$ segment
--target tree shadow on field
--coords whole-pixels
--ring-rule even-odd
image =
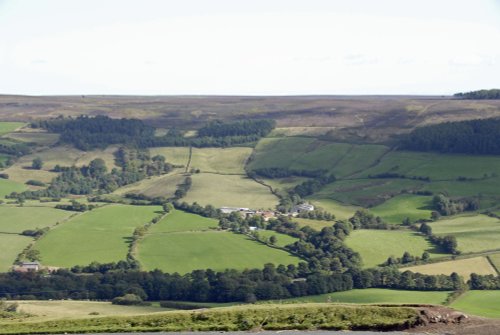
[[[129,245],[132,244],[133,240],[134,240],[133,237],[129,236],[124,236],[126,237],[122,237],[122,238],[125,242],[126,243]]]

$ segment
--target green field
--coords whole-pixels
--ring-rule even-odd
[[[445,154],[414,152],[399,151],[393,151],[384,156],[379,164],[363,172],[360,176],[374,175],[387,172],[398,173],[410,177],[414,176],[429,177],[433,180],[454,180],[459,177],[478,178],[483,178],[485,174],[490,175],[500,173],[500,157],[494,156],[467,155],[453,154]]]
[[[346,205],[334,200],[326,198],[322,198],[313,196],[307,198],[312,204],[318,208],[329,212],[335,215],[336,219],[345,220],[349,219],[354,215],[357,210],[362,209],[359,207],[350,205]]]
[[[399,269],[402,271],[408,270],[414,272],[433,275],[440,274],[450,275],[451,273],[455,272],[462,276],[466,282],[469,278],[471,273],[474,273],[482,275],[486,275],[490,274],[495,275],[497,274],[495,270],[486,258],[487,257],[472,257],[474,258],[469,258],[421,265],[404,268]]]
[[[272,194],[268,188],[255,182],[251,179],[243,176],[235,175],[224,175],[205,173],[192,175],[192,185],[186,196],[181,200],[190,203],[197,202],[202,205],[210,204],[218,208],[226,206],[229,207],[246,207],[256,209],[262,208],[263,209],[274,208],[278,201],[277,197]]]
[[[167,162],[176,165],[180,165],[186,167],[188,163],[189,159],[189,147],[158,147],[156,148],[149,148],[151,156],[158,155],[163,155],[166,159]]]
[[[369,167],[377,161],[389,148],[381,145],[359,145],[343,143],[335,143],[307,137],[283,137],[281,138],[267,138],[260,140],[255,150],[255,156],[249,164],[249,169],[254,169],[272,167],[278,167],[302,170],[310,170],[325,169],[336,175],[339,179],[363,170]]]
[[[149,197],[173,197],[178,185],[183,183],[186,177],[183,173],[176,171],[166,175],[150,177],[129,185],[127,185],[118,189],[112,193],[119,195],[123,195],[129,193],[134,193],[143,194]]]
[[[55,144],[59,139],[59,135],[54,133],[50,133],[38,131],[24,131],[20,132],[15,132],[9,133],[6,137],[13,139],[17,141],[29,143],[33,143],[37,145],[48,146]]]
[[[490,291],[486,290],[482,291],[467,291],[451,304],[451,307],[467,313],[479,316],[493,318],[500,318],[500,291],[498,290]]]
[[[401,224],[404,219],[408,217],[412,223],[420,219],[430,219],[432,210],[431,205],[432,197],[426,196],[406,195],[397,196],[377,206],[370,209],[371,212],[377,216],[379,216],[387,222],[393,224]]]
[[[252,148],[238,147],[231,147],[229,148],[193,148],[190,168],[199,169],[203,172],[219,173],[224,174],[245,174],[244,168],[246,161],[252,152]]]
[[[408,191],[412,191],[421,189],[424,183],[420,181],[401,179],[361,179],[357,180],[341,180],[327,185],[322,189],[318,193],[314,194],[314,198],[327,199],[332,199],[347,204],[352,204],[365,207],[375,206],[380,204],[394,196],[399,195]]]
[[[15,207],[2,205],[4,206],[0,206],[0,233],[21,233],[25,230],[32,229],[50,227],[76,213],[73,212],[60,210],[48,207]]]
[[[365,304],[437,304],[435,305],[443,304],[450,292],[443,291],[439,292],[419,291],[413,291],[371,288],[373,289],[355,289],[348,291],[325,294],[312,296],[308,296],[290,299],[294,301],[309,302],[323,302],[342,303]]]
[[[179,232],[203,231],[219,227],[218,226],[218,221],[217,220],[204,217],[188,213],[179,210],[175,210],[166,216],[159,222],[151,227],[148,232],[149,235],[153,234]]]
[[[413,256],[421,256],[425,250],[430,254],[431,258],[445,255],[441,253],[432,244],[421,235],[412,231],[406,230],[354,230],[345,241],[348,246],[360,254],[365,268],[376,266],[385,262],[390,256],[401,257],[406,250]]]
[[[154,206],[108,205],[80,215],[53,229],[36,243],[35,248],[40,251],[43,265],[70,267],[76,265],[86,265],[94,261],[104,263],[125,260],[129,240],[135,228],[144,224],[160,213],[162,207]]]
[[[485,215],[463,215],[447,219],[443,219],[431,224],[432,229],[434,234],[439,235],[452,235],[456,237],[458,245],[458,250],[465,253],[470,252],[475,252],[500,249],[500,220],[495,218],[489,217]]]
[[[182,274],[191,272],[196,269],[212,269],[216,271],[222,271],[228,268],[242,270],[248,268],[262,268],[265,263],[284,264],[296,264],[301,260],[283,251],[268,247],[243,235],[226,232],[182,232],[161,234],[161,233],[147,235],[141,242],[138,249],[138,258],[145,270],[159,269],[170,273],[177,272]]]
[[[14,131],[19,128],[25,125],[25,123],[21,122],[0,122],[0,136],[7,134]]]
[[[0,233],[0,244],[1,248],[0,257],[0,272],[7,272],[12,266],[17,256],[21,253],[24,248],[30,244],[33,240],[33,238],[19,235],[15,234],[10,234]]]
[[[299,239],[293,237],[288,235],[279,233],[271,230],[259,230],[258,233],[260,237],[270,238],[271,236],[275,236],[277,239],[276,246],[283,247],[287,245],[292,244],[299,240]]]
[[[329,221],[317,220],[301,218],[297,217],[293,219],[293,221],[298,223],[300,227],[307,226],[319,231],[323,228],[326,227],[331,227],[336,223],[333,221]]]
[[[0,199],[3,198],[13,192],[21,192],[26,190],[27,189],[26,185],[19,183],[16,182],[11,180],[0,178]]]

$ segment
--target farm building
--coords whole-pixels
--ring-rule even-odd
[[[308,203],[304,203],[294,206],[290,212],[290,214],[292,214],[294,216],[302,212],[311,211],[312,211],[316,208],[314,206]]]
[[[35,272],[40,270],[42,268],[41,267],[40,263],[36,262],[24,262],[19,265],[15,267],[14,266],[14,271],[19,272]]]

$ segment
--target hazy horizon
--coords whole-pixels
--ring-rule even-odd
[[[167,0],[126,1],[0,0],[0,94],[17,95],[158,95],[277,96],[334,95],[449,95],[458,92],[500,87],[500,46],[493,39],[500,34],[500,0],[458,1],[445,0],[437,2],[428,0],[415,3],[387,0],[378,1],[278,0],[233,1],[227,0],[204,1],[200,0],[175,1]]]

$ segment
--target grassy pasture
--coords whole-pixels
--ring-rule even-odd
[[[479,316],[493,318],[500,318],[500,291],[496,290],[472,290],[466,292],[451,304],[451,307],[467,313]]]
[[[189,147],[157,147],[155,148],[149,148],[151,156],[158,155],[163,155],[166,159],[167,162],[176,165],[181,165],[185,167],[187,166],[189,159]]]
[[[204,173],[192,175],[192,185],[186,196],[182,200],[190,203],[197,202],[202,205],[210,204],[218,208],[223,206],[236,207],[245,207],[257,209],[261,208],[265,209],[274,207],[279,200],[272,194],[268,188],[246,177],[237,175],[224,175]]]
[[[56,301],[26,301],[22,300],[18,302],[20,311],[33,315],[29,321],[44,321],[65,318],[77,319],[82,318],[89,318],[109,316],[127,316],[148,314],[165,311],[168,309],[152,306],[128,306],[114,305],[109,302],[83,301],[74,301],[68,300]],[[90,315],[90,313],[98,313],[98,315]]]
[[[214,219],[207,218],[177,210],[175,210],[166,216],[159,222],[155,224],[149,229],[148,234],[156,234],[165,233],[180,232],[203,231],[218,227],[218,221]]]
[[[309,170],[326,169],[340,178],[346,177],[369,167],[375,163],[389,148],[381,145],[360,145],[323,141],[307,137],[284,137],[282,138],[266,138],[259,141],[255,151],[255,155],[253,159],[249,164],[249,169],[254,169],[270,167],[278,167],[295,169],[300,170]]]
[[[494,156],[465,155],[459,154],[446,154],[400,151],[392,151],[383,157],[379,164],[363,172],[360,176],[365,176],[378,174],[388,172],[403,174],[409,176],[418,176],[429,177],[433,180],[454,180],[459,177],[478,178],[482,178],[486,173],[488,176],[500,173],[500,157]]]
[[[107,205],[73,218],[69,221],[53,229],[36,243],[35,248],[41,252],[42,264],[63,267],[70,267],[76,265],[86,265],[94,261],[102,263],[124,260],[127,253],[128,242],[135,228],[144,224],[160,213],[162,207],[156,206]]]
[[[0,122],[0,136],[7,134],[14,131],[19,128],[25,125],[25,123],[21,122]]]
[[[379,216],[389,223],[394,224],[401,224],[403,220],[407,217],[413,222],[419,219],[429,219],[432,211],[431,204],[432,196],[400,195],[387,201],[382,204],[372,208],[369,210],[375,215]]]
[[[356,289],[343,292],[337,292],[319,295],[294,298],[290,300],[304,302],[324,302],[341,303],[364,304],[443,304],[450,292],[442,291],[440,292],[395,290],[389,289],[382,289],[372,288],[370,289]]]
[[[457,197],[476,196],[481,195],[480,205],[483,209],[491,205],[491,199],[495,200],[494,203],[498,204],[499,195],[498,190],[500,187],[500,178],[496,177],[497,178],[491,178],[479,180],[461,182],[459,181],[439,181],[426,184],[423,189],[431,191],[435,193],[442,193],[451,196]]]
[[[0,233],[21,233],[25,230],[39,228],[50,227],[74,214],[74,212],[65,211],[48,207],[13,207],[3,205],[5,206],[0,206]]]
[[[10,234],[0,233],[0,244],[1,248],[0,257],[0,272],[7,272],[12,266],[16,258],[23,249],[30,244],[33,240],[32,238],[15,234]]]
[[[241,270],[248,268],[262,268],[265,263],[284,264],[297,264],[299,259],[284,251],[268,247],[243,235],[226,232],[183,232],[163,234],[149,234],[141,242],[138,249],[138,257],[144,269],[152,270],[157,268],[170,273],[177,272],[183,274],[196,269],[206,269],[210,268],[217,271],[221,271],[229,268]]]
[[[419,190],[422,186],[423,182],[413,180],[401,179],[362,179],[358,180],[341,180],[331,184],[326,185],[324,188],[314,195],[314,198],[327,199],[332,199],[344,203],[367,207],[378,205],[394,196],[401,194],[406,190]]]
[[[123,195],[129,193],[136,193],[143,194],[149,197],[173,197],[178,185],[184,182],[185,177],[182,173],[178,172],[174,172],[167,175],[157,176],[144,179],[140,181],[120,188],[113,192],[114,194]]]
[[[365,268],[374,267],[386,261],[389,256],[401,257],[406,250],[412,255],[420,257],[425,250],[433,257],[444,256],[432,244],[421,235],[412,231],[406,230],[354,230],[345,241],[349,247],[360,254]]]
[[[283,247],[287,245],[295,243],[298,239],[288,235],[279,233],[271,230],[259,230],[258,233],[261,237],[269,238],[274,235],[277,239],[276,246]]]
[[[326,227],[330,227],[334,225],[335,223],[334,221],[330,221],[316,220],[301,218],[294,218],[293,221],[298,223],[300,227],[307,226],[308,226],[319,231],[323,228]]]
[[[447,219],[443,219],[431,224],[432,229],[434,234],[439,235],[452,235],[456,237],[458,245],[458,249],[462,252],[475,252],[500,249],[500,220],[495,218],[489,217],[485,215],[463,215]]]
[[[246,162],[252,152],[252,148],[238,147],[231,147],[229,148],[193,148],[190,168],[200,169],[203,172],[208,172],[226,174],[245,174],[244,167]]]
[[[27,186],[23,184],[13,181],[9,179],[4,179],[0,178],[0,198],[3,198],[13,192],[21,192],[26,190]]]
[[[453,272],[455,272],[462,276],[465,280],[469,279],[471,273],[475,273],[483,275],[491,274],[496,275],[496,271],[485,257],[472,257],[474,258],[469,258],[421,265],[403,268],[399,269],[402,271],[409,270],[409,271],[432,275],[441,274],[449,275]]]
[[[315,206],[331,213],[335,215],[336,219],[346,220],[352,217],[356,211],[360,209],[360,207],[350,205],[346,205],[332,199],[316,197],[317,196],[312,196],[307,199]]]

